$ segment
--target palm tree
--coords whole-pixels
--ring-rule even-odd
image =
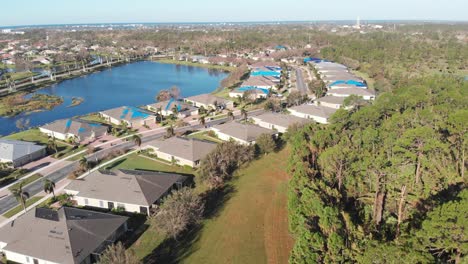
[[[79,161],[79,165],[81,169],[85,170],[88,169],[89,163],[88,165],[88,160],[84,157],[82,157]]]
[[[12,193],[13,195],[16,199],[23,207],[23,208],[26,213],[26,200],[30,197],[29,193],[23,190],[23,189],[24,181],[20,182],[18,188],[12,190]]]
[[[166,137],[169,137],[167,138],[174,136],[175,133],[174,128],[171,124],[168,128],[167,126],[166,133]]]
[[[234,120],[234,115],[232,110],[228,110],[227,117],[232,120]]]
[[[242,108],[241,110],[241,114],[243,117],[244,121],[246,121],[248,116],[248,113],[245,108]]]
[[[199,119],[199,123],[206,128],[206,121],[205,116],[200,116]]]
[[[52,193],[54,198],[55,198],[55,192],[54,194],[55,186],[55,182],[51,180],[46,178],[43,182],[43,189],[45,193]]]
[[[132,140],[140,149],[142,142],[142,140],[140,136],[135,134],[135,135],[132,136]]]
[[[57,145],[55,139],[55,137],[51,137],[53,138],[50,138],[47,144],[47,148],[50,150],[54,150],[56,154],[58,152]]]

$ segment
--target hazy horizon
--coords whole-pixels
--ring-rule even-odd
[[[464,22],[468,21],[468,16],[465,11],[468,10],[468,1],[459,0],[443,1],[435,1],[429,4],[424,0],[359,0],[355,1],[337,0],[332,0],[321,2],[313,2],[309,0],[291,0],[287,3],[263,0],[258,0],[254,2],[247,0],[232,1],[224,3],[214,0],[203,0],[195,1],[183,0],[160,3],[148,0],[129,1],[125,0],[102,0],[98,1],[84,0],[74,2],[54,0],[43,0],[39,6],[36,1],[28,0],[21,1],[9,1],[1,4],[4,11],[0,19],[0,27],[34,25],[83,24],[167,23],[205,23],[278,22],[345,21],[356,20],[357,16],[363,21],[425,21]]]

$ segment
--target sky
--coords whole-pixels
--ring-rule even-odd
[[[227,0],[83,0],[1,0],[0,7],[0,26],[58,24],[103,23],[170,22],[241,22],[264,21],[304,21],[327,20],[354,20],[359,16],[363,21],[368,20],[435,20],[468,21],[468,0]]]

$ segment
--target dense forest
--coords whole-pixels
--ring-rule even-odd
[[[466,169],[466,153],[468,149],[468,82],[451,77],[436,76],[410,80],[403,86],[381,94],[373,104],[349,111],[341,110],[335,114],[330,126],[314,125],[293,129],[288,136],[292,151],[289,170],[292,175],[289,192],[290,229],[297,236],[291,259],[291,263],[335,263],[350,262],[373,263],[397,263],[460,262],[467,259],[468,249],[467,234],[468,226],[468,193],[465,189]]]

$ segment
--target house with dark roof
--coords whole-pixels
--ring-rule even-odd
[[[123,121],[128,127],[137,128],[145,125],[154,124],[156,121],[156,116],[152,113],[136,107],[128,106],[124,106],[100,112],[100,115],[109,122],[116,125],[121,125]]]
[[[120,237],[127,229],[127,217],[81,209],[69,207],[63,207],[56,211],[46,208],[34,208],[0,229],[0,250],[6,257],[9,262],[31,264],[86,264],[96,262],[103,251]]]
[[[326,124],[327,124],[329,119],[337,110],[337,109],[329,107],[318,105],[306,104],[302,104],[304,105],[295,106],[288,108],[288,111],[293,115],[301,118],[305,118],[312,119],[319,123]]]
[[[79,142],[89,139],[93,140],[102,136],[106,134],[108,130],[108,127],[103,125],[82,120],[78,119],[61,119],[63,120],[58,120],[40,127],[39,128],[40,132],[46,134],[50,137],[53,137],[62,140],[66,140],[72,138]]]
[[[163,101],[148,105],[147,106],[148,110],[166,117],[171,115],[175,115],[179,118],[183,118],[194,115],[198,115],[198,109],[191,105],[182,101],[173,99],[172,98],[169,100]]]
[[[80,206],[87,206],[107,209],[111,210],[115,208],[119,208],[127,212],[149,214],[151,208],[173,189],[178,188],[182,186],[187,177],[179,174],[148,171],[130,170],[125,170],[122,169],[113,171],[95,171],[84,178],[80,180],[75,180],[65,187],[65,192],[73,196],[73,200]]]
[[[254,123],[261,127],[278,131],[278,132],[283,133],[287,132],[287,130],[291,125],[298,124],[298,125],[303,124],[310,123],[312,120],[291,115],[276,113],[268,112],[263,114],[251,117],[250,119],[254,121]]]
[[[222,140],[227,141],[233,140],[241,144],[249,145],[254,144],[258,137],[263,134],[269,134],[273,136],[277,134],[275,131],[258,126],[250,124],[245,123],[245,124],[237,122],[230,122],[211,127],[210,130],[214,131],[218,138]]]
[[[11,164],[12,167],[18,167],[43,157],[46,155],[46,146],[39,145],[31,142],[20,141],[16,140],[0,139],[0,163],[4,163]]]
[[[174,162],[179,165],[184,165],[192,167],[195,167],[199,165],[201,160],[216,148],[217,144],[210,142],[202,140],[190,138],[172,137],[167,139],[161,140],[156,140],[146,143],[144,149],[149,149],[159,158],[170,162]]]

